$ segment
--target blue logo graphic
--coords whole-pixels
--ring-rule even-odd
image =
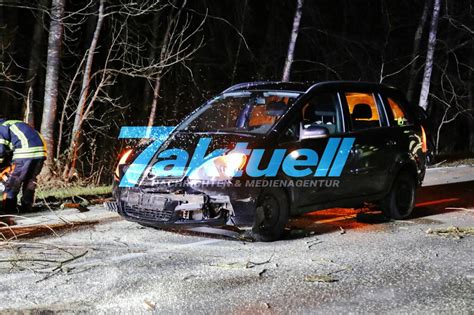
[[[208,153],[212,139],[205,137],[199,139],[194,152],[188,152],[182,149],[170,148],[162,151],[158,154],[159,150],[173,131],[175,127],[122,127],[119,137],[121,139],[152,139],[150,143],[135,159],[129,166],[121,180],[120,187],[134,187],[145,173],[152,177],[160,178],[188,176],[189,180],[228,180],[246,175],[252,178],[276,177],[280,170],[288,177],[339,177],[346,163],[349,154],[354,142],[355,138],[329,138],[321,157],[315,150],[307,148],[300,148],[290,152],[286,149],[275,149],[271,152],[265,149],[249,149],[246,142],[236,143],[234,149],[217,149]],[[265,165],[262,160],[267,161]],[[153,160],[154,164],[150,165]]]

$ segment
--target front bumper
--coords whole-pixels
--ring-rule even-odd
[[[166,193],[145,192],[135,189],[121,189],[119,194],[115,194],[117,201],[107,206],[111,210],[115,210],[122,216],[128,220],[150,226],[164,227],[165,226],[175,227],[184,226],[197,226],[202,225],[221,226],[227,224],[230,217],[234,215],[234,210],[231,202],[229,196],[221,195],[212,196],[200,193],[193,194],[177,193],[170,192]]]

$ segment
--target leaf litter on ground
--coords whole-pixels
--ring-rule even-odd
[[[306,275],[304,279],[305,282],[315,282],[330,283],[340,281],[332,275],[344,271],[353,269],[351,268],[353,267],[346,265],[344,265],[337,263],[330,259],[322,258],[312,258],[311,261],[319,263],[326,265],[331,265],[340,267],[340,269],[323,274],[316,274]]]
[[[451,226],[446,228],[432,229],[431,228],[426,231],[426,234],[435,235],[447,238],[461,239],[461,238],[474,235],[474,227],[459,227]]]
[[[274,255],[272,254],[269,259],[261,262],[255,262],[248,260],[250,261],[244,262],[238,262],[224,263],[220,263],[215,265],[211,265],[211,266],[229,269],[250,269],[252,268],[270,263]]]
[[[339,280],[329,275],[331,274],[326,274],[320,275],[312,274],[314,275],[309,275],[305,276],[304,281],[307,282],[318,282],[329,283],[336,282]]]

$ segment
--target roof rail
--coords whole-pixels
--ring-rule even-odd
[[[384,89],[397,90],[397,88],[381,83],[374,82],[356,81],[350,81],[343,80],[339,81],[324,81],[318,82],[309,87],[306,92],[307,93],[315,88],[323,86],[345,86],[349,87],[353,86],[364,87],[379,90]]]
[[[240,89],[246,87],[251,87],[263,84],[270,84],[279,83],[276,81],[255,81],[251,82],[246,82],[237,84],[230,87],[223,91],[222,93],[225,93]]]

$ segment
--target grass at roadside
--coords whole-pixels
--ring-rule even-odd
[[[108,185],[109,186],[75,186],[54,188],[50,188],[38,189],[36,196],[38,200],[52,198],[60,200],[68,199],[76,197],[99,196],[111,194],[112,186]]]

